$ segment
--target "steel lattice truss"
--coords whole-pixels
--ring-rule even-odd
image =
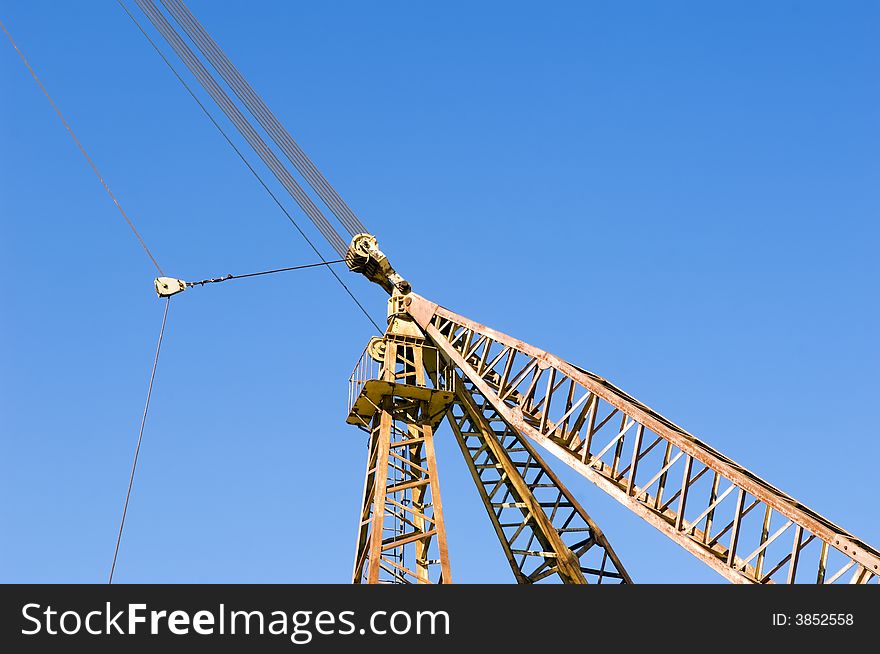
[[[353,579],[357,582],[378,583],[447,583],[451,581],[433,440],[434,417],[424,413],[432,404],[425,400],[433,393],[427,387],[423,342],[393,332],[380,344],[380,350],[375,355],[383,360],[378,380],[362,379],[362,387],[368,391],[379,388],[374,398],[365,392],[363,397],[375,410],[369,423],[370,436],[368,460]],[[368,422],[358,416],[363,427]]]
[[[552,355],[410,294],[405,303],[406,311],[424,331],[428,340],[466,381],[464,386],[472,398],[480,398],[513,432],[522,434],[558,458],[731,581],[758,583],[778,582],[861,583],[878,580],[880,553],[763,480],[600,377],[568,363]]]
[[[448,413],[449,422],[517,581],[521,583],[535,583],[557,574],[560,581],[570,583],[631,581],[602,533],[573,496],[541,458],[532,444],[502,418],[489,402],[469,383],[462,384]]]

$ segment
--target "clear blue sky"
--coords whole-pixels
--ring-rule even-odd
[[[423,296],[601,374],[790,494],[876,546],[880,541],[877,501],[878,306],[877,263],[880,155],[880,8],[874,2],[381,3],[191,2],[190,6]],[[320,269],[196,289],[174,299],[116,577],[119,582],[349,582],[366,453],[364,434],[344,424],[347,377],[372,329],[329,275]],[[0,264],[4,273],[0,334],[0,582],[103,582],[109,568],[161,312],[150,264],[7,42],[0,43]],[[190,280],[312,262],[315,257],[113,0],[73,3],[3,0],[0,14],[169,274]],[[454,578],[459,581],[511,581],[511,575],[448,427],[437,445]],[[556,466],[609,537],[636,581],[716,582],[721,578],[562,465]],[[379,319],[386,309],[383,291],[350,274],[351,284]]]

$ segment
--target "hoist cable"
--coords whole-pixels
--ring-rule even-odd
[[[259,95],[254,90],[243,76],[183,2],[179,0],[160,0],[194,43],[205,58],[209,61],[287,157],[352,236],[367,231],[365,227],[300,147]]]
[[[190,96],[259,183],[322,262],[327,263],[323,255],[314,243],[300,226],[260,174],[252,165],[184,79],[135,17],[122,0],[116,1]],[[332,267],[327,266],[328,270],[380,335],[384,331],[377,323],[347,285]]]
[[[112,584],[125,522],[136,470],[151,398],[155,376],[165,329],[171,298],[167,298],[150,376],[147,394],[136,446],[127,490],[112,563],[109,575],[108,584]]]
[[[164,276],[164,272],[144,240],[112,191],[104,178],[65,118],[23,53],[16,43],[4,24],[0,20],[0,26],[24,64],[52,107],[78,148],[85,158],[112,201],[117,208],[142,247],[160,274]]]
[[[135,0],[138,5],[161,35],[198,81],[289,193],[296,201],[324,237],[340,256],[345,256],[347,245],[317,207],[276,156],[209,72],[173,28],[152,0]]]
[[[204,284],[224,282],[230,280],[247,278],[272,274],[284,272],[300,270],[335,264],[344,263],[346,259],[330,261],[302,265],[238,275],[231,274],[218,278],[207,279],[195,282],[186,282],[187,287],[203,286]]]

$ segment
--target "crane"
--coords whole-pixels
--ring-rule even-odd
[[[368,445],[352,575],[353,583],[451,583],[453,579],[435,450],[435,435],[445,421],[451,430],[516,582],[629,583],[633,581],[605,534],[548,462],[567,466],[732,583],[880,583],[880,552],[779,489],[600,376],[548,352],[461,315],[418,294],[392,264],[377,242],[181,0],[134,0],[145,16],[349,269],[382,288],[388,296],[386,329],[368,342],[349,379],[347,423],[367,433]],[[154,280],[158,297],[170,299],[193,286],[232,278],[187,282],[163,275]],[[263,131],[343,228],[341,235],[259,131]],[[208,65],[217,71],[232,95],[216,80]]]
[[[538,447],[570,467],[732,583],[812,582],[820,583],[877,581],[880,570],[880,553],[598,375],[456,313],[414,293],[390,265],[372,236],[365,234],[354,238],[348,253],[348,266],[389,291],[388,330],[366,348],[364,356],[378,363],[377,371],[361,360],[351,379],[349,422],[370,431],[370,445],[354,576],[354,581],[450,581],[444,526],[432,441],[436,423],[446,417],[518,583],[532,583],[553,577],[565,583],[632,582],[605,536],[539,454]],[[407,546],[414,549],[409,567],[400,563]],[[435,546],[438,558],[429,558],[430,546]]]

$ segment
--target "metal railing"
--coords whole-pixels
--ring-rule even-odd
[[[368,344],[362,352],[349,378],[348,401],[347,408],[350,412],[368,381],[384,378],[384,363],[376,360],[370,353],[371,344]],[[454,392],[456,375],[442,357],[440,350],[434,347],[426,345],[417,345],[421,349],[423,365],[428,370],[427,381],[423,386],[427,388]],[[414,385],[412,367],[407,368],[407,362],[398,356],[395,374],[396,382]]]
[[[349,378],[348,400],[347,409],[350,412],[367,381],[382,378],[383,364],[370,356],[369,351],[370,345],[368,344],[363,351]]]

